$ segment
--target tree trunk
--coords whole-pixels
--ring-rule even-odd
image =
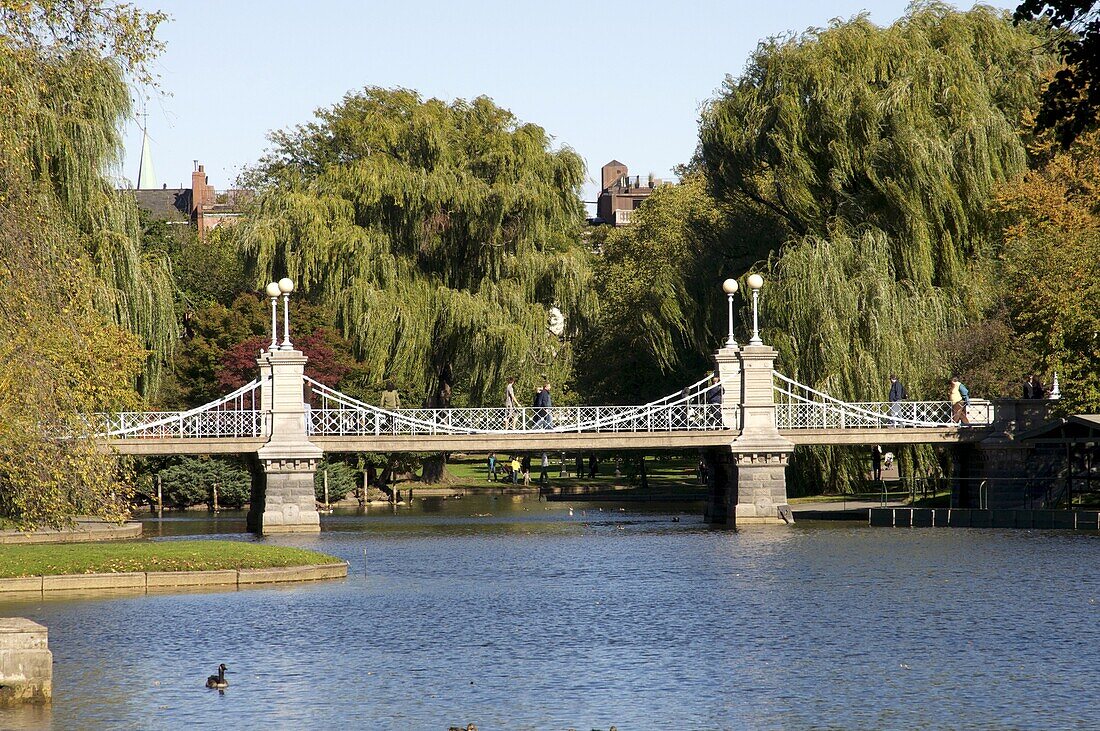
[[[451,402],[453,373],[450,363],[446,362],[440,370],[437,386],[433,395],[429,400],[429,407],[439,409],[450,408]],[[444,452],[427,458],[423,461],[422,482],[432,484],[440,482],[444,477],[448,455]]]

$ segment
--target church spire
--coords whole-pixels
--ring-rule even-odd
[[[138,176],[137,189],[152,189],[157,187],[157,182],[152,162],[150,145],[147,130],[147,114],[143,113],[143,139],[141,157]]]

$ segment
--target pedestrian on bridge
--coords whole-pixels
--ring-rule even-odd
[[[1039,375],[1031,375],[1031,382],[1032,392],[1031,399],[1044,399],[1047,395],[1046,389]]]
[[[721,405],[725,390],[721,384],[718,376],[714,375],[711,379],[711,384],[706,393],[706,403]]]
[[[386,385],[388,387],[382,392],[380,405],[383,410],[397,410],[401,408],[400,403],[400,397],[393,380],[389,380]]]
[[[545,381],[541,389],[536,394],[534,401],[535,413],[534,412],[536,429],[552,429],[552,419],[550,409],[552,406],[550,391],[551,387],[550,381]]]
[[[969,425],[966,409],[969,404],[969,392],[965,385],[960,380],[956,374],[950,378],[949,399],[951,405],[953,422]]]
[[[888,397],[890,402],[890,415],[892,420],[888,426],[898,426],[897,420],[901,418],[903,408],[900,402],[904,401],[908,398],[907,391],[902,383],[895,374],[891,374],[889,378],[891,384]]]
[[[504,402],[505,412],[505,429],[514,429],[516,425],[516,418],[518,414],[519,404],[515,395],[514,386],[516,378],[514,376],[507,378],[507,384],[505,388]]]

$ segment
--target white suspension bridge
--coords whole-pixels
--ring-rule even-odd
[[[232,454],[255,455],[257,467],[253,498],[254,528],[265,533],[319,530],[311,480],[318,460],[326,452],[491,452],[654,449],[699,449],[711,467],[708,517],[714,522],[777,522],[786,515],[785,466],[795,445],[941,443],[980,440],[989,434],[998,414],[995,403],[972,401],[966,410],[969,424],[955,422],[951,403],[944,401],[846,402],[780,374],[774,368],[777,352],[760,341],[756,309],[762,279],[755,274],[747,278],[753,293],[753,338],[742,348],[733,338],[733,279],[723,283],[729,302],[729,338],[715,354],[715,386],[706,377],[667,397],[639,405],[524,407],[383,409],[329,387],[305,375],[306,357],[291,345],[289,329],[289,295],[294,285],[288,278],[267,286],[272,308],[272,341],[258,357],[259,377],[216,401],[184,412],[128,412],[94,415],[102,446],[129,455]],[[277,305],[283,297],[283,342],[277,343]]]
[[[676,393],[645,404],[593,406],[383,409],[336,390],[303,375],[302,430],[325,451],[383,451],[490,450],[512,447],[522,450],[558,449],[558,445],[588,444],[588,449],[716,446],[727,444],[740,433],[739,384],[719,383],[721,401],[709,404],[710,375]],[[974,401],[967,407],[968,425],[953,420],[951,403],[943,401],[845,402],[774,372],[775,429],[796,444],[834,444],[942,442],[966,439],[971,430],[992,425],[996,406],[989,401]],[[273,435],[270,408],[261,408],[265,381],[257,379],[221,398],[190,410],[104,413],[94,416],[103,442],[123,454],[184,454],[253,452]]]

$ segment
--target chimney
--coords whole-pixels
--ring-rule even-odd
[[[203,165],[196,164],[196,168],[193,172],[191,181],[192,201],[192,215],[197,215],[206,202],[205,198],[207,189],[206,178]]]

